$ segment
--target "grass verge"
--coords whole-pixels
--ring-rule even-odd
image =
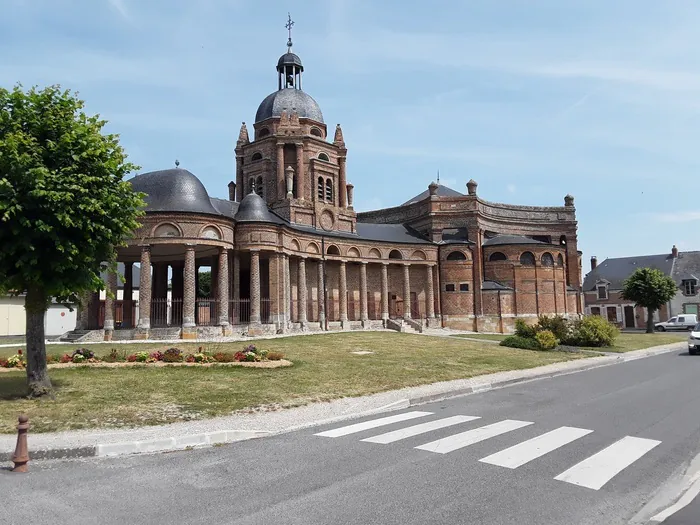
[[[258,347],[281,352],[295,364],[291,368],[261,369],[230,367],[89,368],[85,367],[49,371],[56,390],[56,401],[26,399],[26,379],[23,371],[1,374],[0,379],[0,433],[14,433],[18,412],[28,413],[34,433],[89,428],[115,428],[159,424],[225,415],[242,410],[283,408],[343,397],[364,395],[406,387],[509,370],[529,368],[586,356],[562,352],[540,352],[512,349],[454,338],[432,337],[396,333],[364,332],[293,337],[254,341]],[[239,350],[245,343],[178,344],[186,352],[202,346],[209,352]],[[164,348],[163,343],[128,344],[128,352]],[[126,349],[126,345],[90,345],[99,355],[108,353],[111,348]],[[353,351],[369,351],[373,354],[357,355]],[[60,346],[60,352],[70,351],[69,346]]]
[[[589,350],[621,353],[636,350],[683,341],[687,340],[688,335],[686,332],[676,333],[662,333],[658,332],[653,334],[624,332],[617,337],[614,346],[601,348],[597,347],[580,347],[584,350]],[[495,334],[458,334],[453,337],[499,341],[504,339],[507,335]]]

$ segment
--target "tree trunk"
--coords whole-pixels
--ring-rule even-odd
[[[34,286],[28,289],[25,301],[26,319],[26,346],[27,378],[30,397],[39,397],[47,395],[53,397],[53,391],[47,368],[44,320],[48,304],[48,299],[45,293],[41,288]]]
[[[655,311],[655,309],[649,308],[647,308],[647,320],[646,333],[654,333],[654,322],[653,315]]]

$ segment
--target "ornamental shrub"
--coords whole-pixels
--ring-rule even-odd
[[[164,351],[162,357],[162,362],[182,362],[184,357],[182,351],[177,348],[173,347]]]
[[[273,361],[275,361],[280,360],[284,358],[284,355],[280,352],[269,352],[267,355],[267,359]]]
[[[572,330],[571,324],[567,319],[559,315],[550,316],[542,315],[538,317],[538,322],[536,327],[538,331],[551,331],[557,340],[563,341],[570,337]]]
[[[515,335],[524,338],[534,338],[538,327],[529,325],[522,319],[516,319],[515,324]]]
[[[533,350],[539,350],[540,348],[539,344],[534,338],[530,337],[523,337],[519,335],[513,335],[505,338],[500,342],[500,346],[504,346],[514,348]]]
[[[222,363],[227,363],[235,361],[234,356],[234,354],[227,352],[218,352],[213,355],[213,359],[217,362]]]
[[[64,354],[60,357],[59,362],[63,364],[67,363],[72,362],[72,356],[73,355],[65,353],[67,354]]]
[[[20,353],[19,353],[7,358],[6,365],[7,368],[24,368],[26,364],[24,358],[24,356]]]
[[[588,316],[574,322],[571,337],[564,343],[574,346],[605,347],[613,345],[615,339],[619,334],[617,327],[601,316]]]
[[[535,339],[537,343],[542,350],[551,350],[557,347],[559,343],[559,341],[553,332],[549,330],[542,330],[537,332]]]
[[[82,362],[82,361],[95,358],[95,355],[93,351],[86,348],[79,348],[73,351],[72,357],[75,358],[75,356],[82,356],[72,362]]]

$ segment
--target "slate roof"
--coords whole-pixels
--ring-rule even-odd
[[[251,192],[243,198],[234,217],[234,220],[239,223],[246,222],[259,222],[274,223],[276,221],[272,213],[270,212],[266,203],[258,194]]]
[[[438,197],[460,197],[465,195],[451,188],[442,185],[438,185],[437,192]],[[429,197],[429,189],[426,190],[409,200],[402,204],[402,206],[408,205],[414,203],[419,202]]]
[[[483,246],[498,246],[502,245],[525,244],[547,244],[543,242],[533,239],[529,237],[516,235],[498,235],[484,241]]]
[[[211,203],[213,206],[220,214],[232,219],[235,215],[238,210],[239,206],[238,202],[227,200],[229,199],[210,198]]]
[[[666,254],[639,256],[606,259],[584,277],[583,291],[593,291],[597,281],[604,279],[610,282],[609,288],[612,290],[618,290],[622,289],[622,283],[627,278],[638,268],[650,267],[660,270],[666,275],[671,276],[672,274],[674,260],[671,254]]]
[[[186,212],[219,215],[219,212],[215,209],[203,184],[197,177],[186,169],[173,168],[150,172],[138,175],[128,180],[131,184],[134,191],[142,192],[146,194],[145,200],[147,205],[147,212]]]
[[[482,290],[511,290],[513,289],[500,283],[495,281],[484,281],[482,284]]]
[[[280,117],[283,111],[287,111],[287,113],[296,112],[300,118],[308,118],[321,123],[324,123],[322,112],[317,102],[309,95],[300,89],[290,88],[285,88],[274,92],[267,96],[261,103],[256,113],[255,122],[257,123],[272,117]]]
[[[475,244],[468,239],[468,232],[466,227],[459,227],[457,228],[447,228],[442,230],[442,244]]]
[[[680,252],[674,263],[672,277],[676,283],[680,286],[683,280],[695,279],[696,281],[700,281],[700,251],[693,251],[691,252]]]
[[[414,244],[432,244],[432,242],[418,233],[402,224],[392,224],[356,223],[356,233],[333,231],[327,231],[307,226],[303,226],[289,223],[284,221],[285,225],[293,229],[306,233],[311,233],[329,238],[341,238],[395,243]]]

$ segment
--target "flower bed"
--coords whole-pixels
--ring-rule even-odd
[[[124,351],[120,352],[116,349],[112,349],[109,354],[101,358],[92,351],[86,348],[78,348],[72,354],[54,355],[47,355],[47,361],[49,368],[66,368],[78,366],[114,366],[147,365],[203,366],[223,364],[227,365],[272,368],[283,366],[289,366],[293,363],[283,359],[282,353],[258,349],[254,344],[246,346],[243,350],[234,353],[224,352],[209,353],[201,347],[194,353],[186,353],[175,347],[168,348],[162,351],[145,352],[145,351],[129,354]],[[0,370],[7,371],[14,369],[22,369],[26,367],[26,363],[22,350],[18,350],[17,354],[7,359],[0,359]]]

